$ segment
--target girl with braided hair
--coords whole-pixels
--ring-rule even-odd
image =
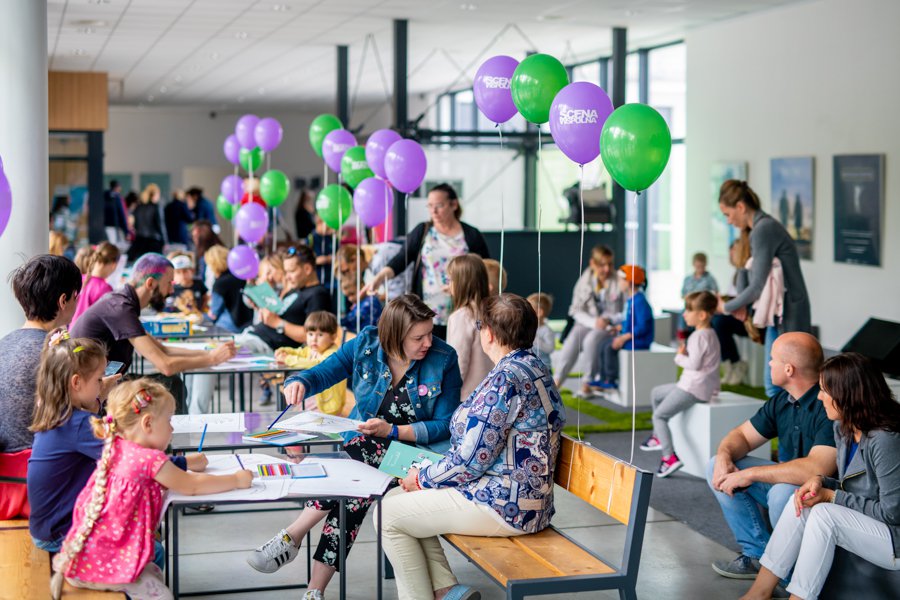
[[[173,434],[170,420],[175,408],[174,398],[162,385],[146,378],[121,383],[110,393],[106,417],[92,419],[93,434],[105,442],[96,470],[76,500],[71,529],[65,539],[61,553],[55,557],[51,591],[54,600],[59,599],[64,578],[75,587],[124,592],[134,600],[168,600],[173,596],[164,583],[161,570],[152,561],[154,553],[154,532],[160,521],[165,489],[191,495],[215,493],[250,487],[252,479],[251,471],[242,470],[230,475],[217,476],[183,471],[171,464],[164,452]]]

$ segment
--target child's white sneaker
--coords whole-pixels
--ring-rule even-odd
[[[255,550],[247,558],[247,563],[254,569],[263,573],[273,573],[294,559],[299,551],[287,531],[283,529],[277,535]]]
[[[722,361],[721,364],[722,371],[721,374],[721,384],[728,384],[731,380],[732,373],[735,363],[730,361]]]
[[[731,370],[729,379],[727,380],[727,384],[732,385],[738,385],[742,384],[748,372],[748,364],[744,361],[740,361],[733,363]]]

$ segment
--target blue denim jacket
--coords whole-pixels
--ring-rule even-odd
[[[375,417],[392,380],[386,355],[380,345],[376,327],[365,327],[357,337],[347,342],[335,353],[319,365],[291,376],[286,380],[285,385],[298,381],[304,384],[307,396],[315,395],[346,378],[351,380],[351,388],[357,399],[349,418],[363,420]],[[406,374],[406,387],[418,421],[411,424],[418,445],[426,445],[439,452],[448,446],[450,418],[460,403],[461,378],[456,351],[444,341],[434,337],[433,344],[423,360],[412,362]],[[348,431],[344,436],[346,441],[358,434]]]

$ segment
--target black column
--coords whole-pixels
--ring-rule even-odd
[[[87,179],[89,220],[88,225],[88,236],[90,244],[96,244],[107,240],[104,225],[104,185],[103,176],[104,166],[103,131],[92,131],[87,133],[88,149],[88,175]]]
[[[612,51],[612,76],[611,97],[614,107],[617,108],[625,103],[626,69],[627,39],[627,29],[618,27],[613,29]],[[616,255],[616,260],[618,264],[624,263],[626,256],[625,248],[626,238],[625,190],[613,181],[612,186],[612,200],[615,211],[614,225],[616,234],[614,251]]]
[[[345,45],[339,45],[337,48],[337,75],[336,106],[337,116],[346,128],[350,128],[349,80],[349,48]]]
[[[407,83],[408,61],[408,21],[404,19],[396,19],[393,23],[394,75],[394,128],[405,136],[408,126],[408,90]],[[395,218],[397,235],[405,235],[407,230],[407,215],[403,200],[403,194],[395,191]]]
[[[524,167],[523,171],[524,181],[524,223],[526,230],[536,230],[538,225],[537,195],[538,165],[538,126],[526,120],[526,135],[522,143]],[[535,51],[528,51],[525,56],[534,55]]]

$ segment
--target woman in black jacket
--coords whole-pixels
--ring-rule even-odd
[[[415,263],[412,292],[418,295],[436,313],[434,335],[446,340],[446,323],[453,306],[448,290],[449,280],[446,267],[452,258],[471,252],[485,258],[490,257],[487,245],[479,230],[460,221],[462,211],[457,193],[449,184],[441,183],[428,192],[427,205],[431,220],[420,224],[408,234],[404,252],[399,253],[360,291],[362,295],[377,289],[385,280],[402,273],[410,263]]]
[[[165,242],[165,235],[163,229],[163,220],[159,204],[161,195],[160,188],[155,184],[151,183],[145,188],[140,197],[140,202],[133,211],[135,238],[128,252],[129,261],[135,261],[144,254],[149,252],[162,253]]]

